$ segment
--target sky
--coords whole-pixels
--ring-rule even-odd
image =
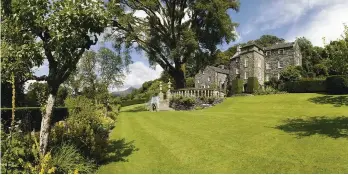
[[[265,34],[274,35],[284,39],[289,42],[295,41],[296,38],[304,36],[311,41],[313,45],[320,46],[324,45],[323,36],[327,44],[331,40],[335,40],[339,38],[343,32],[343,23],[348,24],[348,0],[261,0],[240,0],[241,4],[239,12],[230,10],[227,12],[233,22],[240,23],[236,29],[239,37],[233,42],[223,44],[218,46],[218,49],[225,50],[234,45],[242,42],[246,42],[250,40],[254,40]],[[133,63],[129,67],[129,72],[125,72],[124,84],[118,88],[110,89],[110,91],[115,91],[124,90],[130,87],[140,87],[144,82],[159,78],[163,70],[159,65],[152,69],[149,65],[145,53],[133,52],[131,54]],[[48,62],[46,61],[41,67],[35,68],[36,75],[48,75]],[[111,48],[113,44],[106,42],[100,42],[91,49],[96,50],[102,46]]]

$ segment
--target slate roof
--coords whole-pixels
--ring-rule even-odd
[[[240,53],[241,52],[236,52],[232,57],[231,59],[233,59],[237,57],[239,57]]]
[[[262,49],[264,48],[259,45],[253,42],[248,44],[247,44],[240,48],[247,48],[245,47],[255,46],[261,49]]]
[[[208,66],[208,68],[210,68],[214,70],[216,72],[224,74],[229,74],[229,70],[227,69],[223,69],[216,67],[212,66]]]
[[[283,48],[292,47],[294,46],[294,42],[289,42],[287,43],[283,43],[275,44],[269,47],[264,48],[264,50],[270,50]]]

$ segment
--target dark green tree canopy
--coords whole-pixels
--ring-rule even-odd
[[[235,30],[237,24],[232,22],[227,12],[228,9],[238,10],[239,6],[239,1],[235,0],[213,0],[209,1],[203,0],[146,0],[142,1],[136,0],[123,0],[119,1],[113,0],[108,3],[108,10],[115,16],[119,16],[120,12],[125,14],[120,17],[114,17],[113,27],[115,34],[111,36],[116,46],[119,47],[125,46],[130,48],[134,42],[137,47],[146,52],[151,64],[158,64],[174,78],[177,88],[183,88],[185,85],[185,64],[191,59],[201,59],[195,55],[202,53],[213,53],[216,49],[216,45],[226,41],[227,43],[235,39],[236,35]]]

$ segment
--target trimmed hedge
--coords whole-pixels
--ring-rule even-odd
[[[243,92],[243,80],[239,79],[234,79],[236,80],[232,80],[232,86],[231,91],[232,89],[232,94],[239,94]]]
[[[145,103],[149,100],[145,99],[133,99],[135,100],[122,101],[121,104],[122,108],[123,107],[132,105]]]
[[[247,88],[246,92],[249,93],[253,93],[259,89],[259,85],[257,77],[249,77],[247,83]]]
[[[336,76],[331,76],[326,79],[327,92],[331,94],[348,94],[348,76],[340,75],[334,75]]]
[[[285,82],[284,87],[283,87],[285,91],[292,93],[311,93],[322,92],[326,92],[326,84],[325,80],[299,80],[301,81]]]
[[[15,119],[16,121],[21,120],[22,125],[21,128],[22,129],[26,131],[30,131],[34,130],[36,131],[40,130],[41,125],[42,115],[41,107],[17,107],[15,113]],[[53,124],[56,122],[63,120],[68,117],[68,108],[64,107],[55,107],[53,111],[53,115],[51,120],[51,124]],[[12,112],[12,108],[1,108],[1,121],[3,125],[7,128],[11,125]]]

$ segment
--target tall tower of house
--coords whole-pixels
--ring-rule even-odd
[[[249,44],[240,48],[239,54],[238,52],[232,57],[230,65],[232,79],[238,78],[243,79],[246,84],[248,78],[251,77],[257,77],[258,80],[260,85],[264,84],[264,69],[265,62],[263,54],[263,48],[255,44]]]

